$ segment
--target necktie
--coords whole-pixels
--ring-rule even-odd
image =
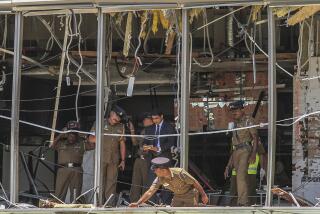
[[[156,133],[157,137],[156,141],[156,145],[159,149],[158,152],[162,151],[161,150],[160,143],[160,137],[159,139],[160,131],[160,125],[156,125]]]

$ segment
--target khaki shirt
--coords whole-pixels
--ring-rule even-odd
[[[102,145],[102,162],[105,163],[110,163],[117,164],[119,163],[120,155],[120,141],[124,141],[126,137],[122,136],[110,136],[104,135]],[[110,125],[107,119],[105,119],[104,122],[104,134],[116,134],[123,135],[124,133],[124,125],[122,124]],[[91,132],[95,131],[95,123],[91,129]]]
[[[253,136],[256,135],[257,135],[257,129],[255,128],[250,128],[248,129],[244,129],[236,131],[233,132],[232,143],[232,145],[242,144],[243,143],[250,142],[253,140]],[[236,128],[246,127],[254,125],[254,123],[252,119],[250,117],[244,116],[240,121],[236,122],[235,121]]]
[[[169,168],[169,169],[171,173],[171,177],[169,178],[162,178],[158,177],[154,180],[152,185],[151,186],[152,189],[158,189],[162,186],[167,189],[171,190],[175,194],[180,195],[185,194],[190,191],[194,189],[194,185],[196,181],[190,174],[183,169],[181,168]]]
[[[85,151],[85,143],[81,141],[76,143],[71,144],[66,140],[62,140],[60,141],[59,141],[55,147],[55,148],[58,152],[58,164],[63,165],[65,165],[69,163],[82,164],[83,156]]]

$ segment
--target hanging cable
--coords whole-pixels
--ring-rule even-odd
[[[80,29],[82,21],[82,14],[79,14],[79,22],[77,27],[78,41],[78,51],[80,58],[80,64],[77,71],[76,70],[76,74],[78,78],[78,83],[76,99],[75,101],[76,115],[77,122],[79,122],[78,102],[79,95],[81,84],[81,80],[82,82],[81,75],[80,77],[79,73],[83,65],[83,59],[81,49],[81,39],[82,41],[81,33],[81,29]]]
[[[49,97],[43,98],[27,99],[21,99],[20,102],[26,102],[43,101],[49,101],[57,98],[61,99],[62,98],[68,98],[76,95],[76,93],[73,93],[73,94],[58,96],[60,97]],[[80,93],[78,94],[86,94],[91,92],[95,92],[96,90],[97,89],[94,89],[90,90],[84,91]],[[6,102],[10,102],[13,100],[11,99],[6,99],[2,100],[2,98],[0,101]]]
[[[69,49],[73,39],[73,35],[71,27],[71,21],[72,21],[70,17],[68,21],[68,26],[65,27],[68,27],[68,36],[70,37],[69,42],[66,49],[67,63],[67,68],[66,81],[68,86],[70,86],[70,62],[71,64],[69,53]]]
[[[269,57],[269,55],[259,46],[249,34],[243,25],[239,22],[235,16],[233,16],[235,21],[237,22],[238,26],[247,37],[251,40],[258,50],[264,54],[268,59]],[[293,77],[293,75],[277,63],[276,62],[276,66],[281,70],[291,77]]]
[[[134,53],[134,55],[136,62],[134,63],[138,62],[140,67],[141,65],[142,67],[142,63],[140,57],[137,55],[141,45],[141,40],[143,32],[144,33],[146,26],[146,22],[147,22],[149,18],[149,14],[147,11],[146,17],[143,17],[143,14],[142,16],[144,20],[142,20],[141,27],[138,38],[138,44]]]
[[[199,67],[206,68],[211,66],[214,60],[214,56],[211,43],[209,31],[207,16],[206,9],[204,9],[203,14],[203,20],[205,28],[204,26],[203,30],[204,28],[204,35],[207,40],[209,51],[209,52],[211,59],[209,63],[207,64],[202,64],[199,62],[194,58],[193,59],[193,60],[197,66],[198,65]],[[192,41],[192,34],[190,34],[191,39]],[[204,49],[205,47],[205,43],[204,44]],[[205,41],[205,39],[203,40]]]
[[[205,25],[204,25],[200,27],[199,27],[193,31],[191,32],[193,33],[206,27],[226,17],[230,15],[232,15],[237,12],[251,6],[252,5],[247,5],[232,11],[212,21],[211,21]]]
[[[46,58],[49,54],[53,47],[54,43],[54,41],[53,34],[50,34],[50,36],[46,44],[45,51],[41,57],[40,56],[40,60],[42,60]],[[52,16],[52,18],[51,31],[54,32],[55,30],[55,16]]]

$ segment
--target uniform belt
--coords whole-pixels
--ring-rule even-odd
[[[233,150],[233,151],[244,148],[249,147],[251,146],[250,142],[247,142],[238,144],[232,146]]]
[[[61,164],[62,167],[70,168],[77,167],[81,167],[81,164],[77,163],[69,163],[65,164]]]
[[[183,193],[179,194],[175,194],[175,195],[182,196],[187,195],[191,193],[193,193],[191,194],[195,193],[195,188],[194,187],[190,187],[188,190]]]

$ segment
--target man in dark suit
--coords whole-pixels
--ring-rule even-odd
[[[144,150],[148,150],[152,151],[154,157],[165,157],[171,160],[172,160],[171,148],[176,145],[176,140],[175,136],[170,136],[166,137],[155,137],[151,140],[152,139],[145,139],[145,145],[151,145]],[[165,121],[164,122],[163,113],[157,110],[156,110],[152,112],[152,118],[154,125],[153,125],[147,129],[146,130],[146,135],[155,135],[159,136],[164,135],[176,134],[175,128],[170,124]]]
[[[150,145],[145,147],[144,151],[151,151],[152,155],[153,156],[149,158],[162,157],[167,157],[170,161],[170,166],[172,166],[172,159],[171,148],[176,145],[176,136],[167,136],[165,137],[153,137],[145,139],[144,145]],[[155,109],[152,113],[152,119],[154,124],[146,129],[145,135],[154,135],[158,136],[165,135],[176,134],[175,128],[170,124],[164,121],[163,113]],[[171,200],[171,194],[167,191],[162,191],[160,195],[162,202],[166,204],[170,204]],[[152,183],[155,178],[153,171],[149,170],[148,177],[148,186],[150,187]],[[154,197],[150,199],[150,200],[156,203],[159,201]]]

